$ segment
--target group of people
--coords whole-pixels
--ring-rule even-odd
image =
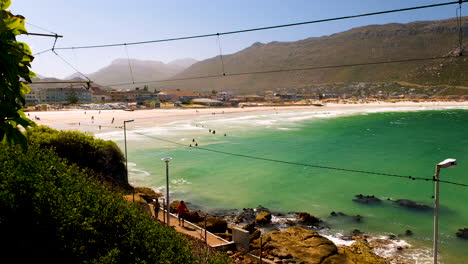
[[[182,199],[178,205],[176,211],[178,215],[179,225],[180,226],[184,227],[185,219],[186,215],[189,211],[184,201]],[[160,205],[157,199],[153,199],[153,204],[154,208],[155,218],[158,219],[160,207]]]

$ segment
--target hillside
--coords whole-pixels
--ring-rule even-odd
[[[140,82],[160,80],[169,78],[179,73],[193,64],[198,61],[189,58],[172,61],[167,64],[159,61],[141,60],[131,59],[130,62],[135,82]],[[128,59],[116,59],[109,65],[93,73],[87,74],[88,77],[96,83],[104,86],[113,84],[132,83],[132,77],[130,71]],[[82,76],[80,74],[75,73],[65,78],[67,80]],[[127,85],[114,87],[118,89],[129,88],[132,86]]]
[[[458,53],[458,27],[455,19],[437,21],[424,21],[401,24],[370,25],[327,36],[311,38],[293,42],[255,43],[249,47],[236,53],[223,56],[225,72],[227,76],[194,80],[165,82],[149,85],[153,88],[178,88],[191,91],[229,90],[241,93],[247,93],[294,88],[307,88],[320,83],[383,82],[398,80],[427,85],[468,85],[467,57],[455,57],[448,59],[430,60],[361,66],[331,68],[273,73],[253,74],[242,74],[250,72],[259,72],[314,67],[322,67],[338,65],[435,57]],[[218,75],[222,74],[221,64],[218,56],[194,64],[171,79],[176,79]],[[464,36],[464,47],[468,42],[468,17],[464,17],[462,21]]]

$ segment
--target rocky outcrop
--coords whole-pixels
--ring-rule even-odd
[[[394,201],[397,204],[403,207],[410,209],[419,210],[423,211],[432,210],[432,207],[431,207],[427,205],[418,203],[411,200],[405,199],[399,199]]]
[[[299,212],[298,214],[297,212],[297,217],[301,224],[312,226],[317,226],[321,221],[320,219],[306,212]]]
[[[457,237],[465,239],[468,239],[468,228],[463,228],[465,229],[459,229],[457,233],[456,234]]]
[[[258,214],[255,219],[256,224],[261,225],[265,225],[271,223],[272,216],[270,212],[265,211]]]
[[[352,245],[338,248],[333,242],[314,231],[296,226],[282,231],[273,231],[270,235],[263,238],[263,250],[262,255],[276,263],[299,263],[322,264],[388,264],[389,262],[373,253],[372,249],[366,240],[360,240]],[[252,243],[254,253],[259,254],[259,242],[257,239],[256,243]]]
[[[380,204],[381,202],[381,200],[373,195],[367,195],[357,194],[359,195],[355,195],[355,199],[352,200],[352,201],[363,204],[370,204],[368,205],[375,204]]]

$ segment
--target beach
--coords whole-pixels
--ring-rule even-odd
[[[346,104],[328,103],[323,106],[296,106],[292,105],[284,106],[267,106],[219,108],[183,108],[161,109],[140,109],[132,111],[118,110],[91,110],[77,109],[58,111],[33,111],[27,113],[28,117],[33,120],[39,125],[46,125],[56,129],[65,130],[76,130],[93,134],[96,133],[113,131],[121,129],[125,120],[134,120],[134,123],[127,125],[137,128],[145,128],[152,127],[177,121],[189,120],[203,116],[213,116],[227,114],[271,113],[275,112],[314,111],[320,111],[325,112],[330,111],[356,109],[389,108],[388,110],[410,107],[447,107],[468,106],[468,101],[462,102],[448,101],[434,102],[402,102],[393,103],[381,102]]]

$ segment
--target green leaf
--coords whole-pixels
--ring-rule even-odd
[[[11,1],[9,0],[0,0],[0,10],[5,10],[11,5]]]

